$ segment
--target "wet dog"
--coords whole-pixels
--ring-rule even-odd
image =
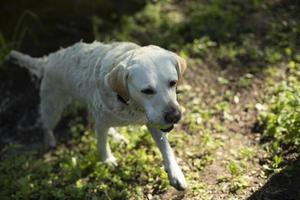
[[[180,190],[186,189],[185,177],[177,163],[173,152],[164,133],[172,130],[174,124],[180,120],[181,114],[176,97],[176,86],[186,67],[186,61],[174,53],[159,47],[151,45],[142,47],[133,43],[118,43],[106,44],[95,42],[88,44],[80,42],[72,46],[39,58],[33,58],[16,51],[10,52],[10,59],[16,63],[28,69],[33,74],[41,79],[40,94],[41,100],[40,109],[41,119],[44,131],[44,139],[47,146],[56,147],[56,142],[53,131],[65,107],[74,100],[78,100],[86,104],[95,121],[95,129],[97,137],[97,143],[100,160],[111,165],[116,165],[116,160],[111,151],[107,139],[108,132],[112,127],[125,126],[131,124],[146,124],[162,155],[165,169],[168,175],[171,185]]]

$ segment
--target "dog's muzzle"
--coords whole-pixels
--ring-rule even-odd
[[[166,112],[165,113],[164,118],[165,122],[169,124],[173,124],[178,123],[181,118],[181,114],[180,110],[174,107],[172,107]]]

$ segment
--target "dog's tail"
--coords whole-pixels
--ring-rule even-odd
[[[37,76],[39,78],[41,78],[43,74],[43,67],[42,58],[34,58],[27,55],[21,53],[17,51],[12,50],[9,55],[8,58],[10,60],[14,63],[26,68],[33,74]]]

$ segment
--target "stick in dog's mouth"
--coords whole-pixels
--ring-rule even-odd
[[[174,125],[171,125],[171,126],[167,128],[161,129],[160,130],[164,132],[170,132],[174,127]]]
[[[158,129],[162,131],[163,132],[171,132],[169,131],[173,130],[174,126],[174,124],[166,125],[161,125],[148,123],[148,127],[149,125],[150,127]]]

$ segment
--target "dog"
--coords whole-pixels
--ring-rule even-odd
[[[79,42],[67,48],[59,50],[44,57],[34,58],[16,51],[10,51],[9,58],[15,63],[26,68],[34,75],[41,79],[40,92],[40,112],[45,144],[49,147],[56,147],[56,142],[53,131],[57,124],[64,109],[74,100],[78,100],[87,105],[89,112],[95,121],[95,129],[97,140],[97,146],[100,160],[113,166],[117,165],[116,160],[111,151],[107,139],[108,133],[113,127],[124,126],[131,124],[145,124],[152,136],[162,155],[164,167],[168,175],[170,184],[178,190],[187,189],[185,178],[176,160],[165,133],[171,131],[175,123],[179,122],[181,114],[176,96],[176,87],[186,68],[186,63],[184,59],[172,52],[154,45],[142,46],[128,42],[120,42],[105,44],[96,41],[90,44]]]

